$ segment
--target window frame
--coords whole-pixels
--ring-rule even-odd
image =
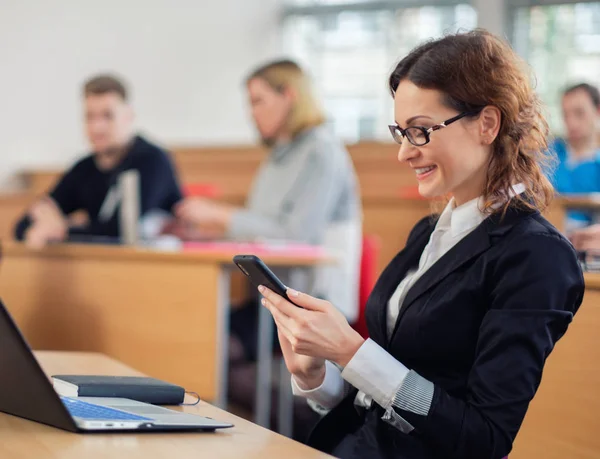
[[[516,9],[523,8],[541,6],[553,6],[573,4],[584,3],[596,3],[600,0],[498,0],[504,2],[505,19],[504,30],[505,35],[513,46],[516,44],[513,42],[515,29]],[[516,49],[518,53],[523,50]]]
[[[394,13],[398,10],[412,8],[435,7],[446,7],[452,8],[461,5],[467,4],[473,8],[472,0],[368,0],[364,1],[356,0],[358,1],[347,1],[337,4],[296,5],[288,3],[283,5],[281,10],[280,21],[282,33],[288,19],[307,17],[318,19],[327,16],[335,15],[346,12],[361,13],[373,13],[377,12],[390,13]],[[348,140],[388,142],[387,135],[387,129],[377,129],[370,135],[361,134],[361,129],[359,127],[356,136],[350,135]],[[360,126],[361,119],[357,119],[358,126]],[[284,53],[289,51],[284,49]]]
[[[313,17],[317,18],[325,16],[334,15],[344,12],[368,12],[381,11],[394,12],[399,9],[408,8],[435,7],[453,7],[463,4],[468,4],[477,12],[477,25],[481,24],[485,15],[484,0],[362,0],[350,0],[337,4],[323,4],[301,5],[287,2],[282,5],[280,19],[280,24],[282,31],[287,19],[294,17]],[[598,3],[600,0],[494,0],[502,3],[501,8],[503,13],[502,24],[502,34],[516,50],[518,54],[526,58],[529,54],[526,40],[520,40],[514,35],[517,28],[517,9],[526,8],[541,6],[571,5],[581,3]],[[376,140],[381,141],[380,136],[376,135]]]

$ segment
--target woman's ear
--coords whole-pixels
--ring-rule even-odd
[[[491,145],[497,137],[501,123],[501,112],[496,106],[486,106],[481,112],[479,117],[480,131],[480,136],[482,144]]]
[[[287,100],[289,104],[293,106],[295,103],[297,99],[297,92],[294,87],[289,86],[285,86],[281,92],[281,93],[286,100]]]

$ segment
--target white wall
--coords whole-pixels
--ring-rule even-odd
[[[279,0],[0,0],[0,188],[7,189],[15,185],[14,174],[25,167],[64,167],[87,150],[87,146],[82,130],[81,84],[90,75],[103,71],[116,71],[126,79],[131,89],[139,128],[163,144],[247,143],[256,137],[248,116],[242,81],[248,71],[263,60],[279,56]]]
[[[478,27],[484,28],[493,33],[501,36],[505,36],[505,31],[506,11],[505,0],[471,0],[471,4],[478,11]]]

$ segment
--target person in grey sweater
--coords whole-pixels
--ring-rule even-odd
[[[246,83],[253,117],[263,142],[272,149],[254,179],[245,207],[236,208],[205,199],[187,198],[176,207],[175,214],[181,220],[193,225],[202,232],[237,240],[275,240],[299,242],[323,246],[337,256],[338,262],[332,266],[314,268],[308,272],[304,269],[293,269],[275,272],[285,284],[328,300],[337,305],[351,324],[358,316],[358,281],[361,250],[362,218],[358,185],[352,161],[345,147],[325,125],[325,118],[312,92],[309,79],[300,67],[292,61],[285,60],[270,63],[259,68],[249,76]],[[232,355],[238,347],[243,361],[253,361],[256,350],[256,301],[242,310],[235,311],[231,318],[232,342]]]
[[[360,258],[362,217],[358,185],[352,161],[346,149],[325,125],[324,117],[311,92],[308,79],[299,66],[290,61],[278,61],[266,65],[252,73],[247,82],[252,113],[264,144],[273,148],[254,179],[245,207],[237,208],[200,198],[187,198],[176,207],[175,213],[181,220],[194,224],[200,230],[218,237],[244,241],[265,240],[291,241],[324,246],[338,257],[339,262],[328,268],[316,268],[309,274],[304,269],[278,273],[285,284],[327,299],[338,306],[351,323],[358,317],[358,273]]]

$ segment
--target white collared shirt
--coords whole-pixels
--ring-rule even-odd
[[[409,370],[374,341],[367,339],[348,364],[342,371],[330,362],[326,362],[325,378],[321,386],[310,390],[302,390],[292,377],[293,394],[303,396],[322,408],[330,409],[336,406],[344,397],[348,390],[347,382],[359,390],[354,403],[359,406],[370,407],[373,400],[387,410],[391,405]],[[387,307],[387,330],[389,338],[392,334],[403,303],[409,290],[426,271],[459,242],[481,224],[487,215],[482,212],[482,198],[477,198],[455,208],[455,202],[453,198],[441,214],[420,259],[417,270],[409,271],[389,300]],[[522,193],[526,188],[521,184],[512,186],[514,195]]]
[[[417,270],[409,271],[389,300],[387,312],[387,331],[389,339],[393,331],[402,305],[409,290],[423,275],[434,264],[447,252],[451,249],[461,240],[478,226],[487,216],[481,212],[482,200],[478,198],[470,201],[456,208],[454,198],[450,201],[441,214],[429,241],[422,253]]]

